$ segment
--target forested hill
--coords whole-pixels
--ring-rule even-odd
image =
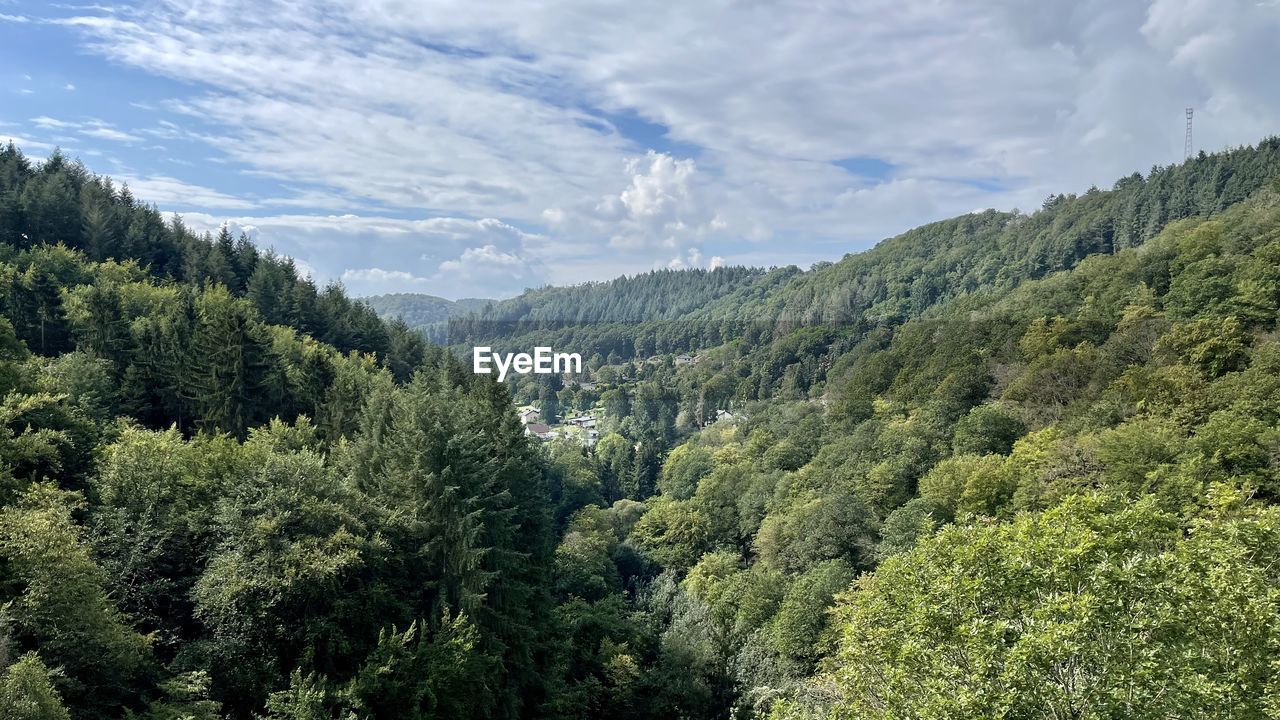
[[[383,323],[368,305],[349,299],[337,283],[319,289],[311,279],[300,277],[291,259],[260,250],[244,236],[234,238],[224,229],[214,238],[202,237],[188,230],[180,221],[166,222],[157,209],[134,197],[127,187],[118,187],[108,178],[93,175],[82,165],[56,153],[38,167],[32,165],[12,143],[0,148],[0,246],[6,253],[60,246],[83,256],[84,261],[134,261],[147,275],[191,286],[214,283],[249,301],[265,323],[288,325],[342,351],[361,350],[392,358],[402,372],[410,360],[399,356],[416,342],[402,323]],[[22,277],[9,280],[29,286],[31,295],[8,293],[6,312],[19,336],[34,350],[45,353],[62,352],[73,347],[74,339],[61,319],[64,314],[57,288],[74,283],[66,259],[49,258],[49,252],[34,252]]]
[[[889,720],[899,718],[1273,718],[1280,697],[1280,261],[1280,171],[1275,140],[1122,181],[1116,190],[1052,199],[1034,215],[981,213],[927,226],[816,270],[661,272],[577,289],[543,289],[486,326],[525,322],[578,348],[616,347],[588,361],[591,383],[538,374],[506,388],[332,286],[321,290],[243,238],[197,236],[62,156],[35,165],[10,146],[0,157],[0,717],[27,720],[667,720]],[[561,432],[526,431],[514,414],[512,391]],[[661,320],[619,322],[632,292]],[[693,322],[666,311],[659,289],[681,292]],[[561,303],[597,304],[571,324],[552,312]],[[647,358],[655,349],[705,347],[695,359]]]
[[[501,341],[504,333],[519,337],[512,344],[586,342],[582,352],[630,357],[640,348],[647,352],[671,352],[714,346],[731,337],[760,332],[759,324],[772,324],[779,335],[798,325],[815,324],[865,326],[902,322],[938,305],[972,293],[1009,289],[1026,280],[1069,269],[1091,254],[1108,254],[1144,243],[1170,222],[1187,217],[1211,215],[1250,196],[1280,169],[1280,138],[1269,138],[1255,145],[1211,154],[1204,153],[1183,163],[1133,174],[1116,182],[1111,190],[1092,189],[1081,195],[1053,195],[1031,214],[986,211],[925,225],[879,243],[875,248],[803,272],[791,267],[767,272],[739,269],[663,271],[609,282],[535,290],[453,322],[451,341]],[[575,325],[623,320],[636,326],[630,332],[614,327],[588,332]]]
[[[929,307],[980,290],[1009,288],[1023,281],[1074,267],[1081,259],[1093,254],[1108,254],[1145,243],[1169,223],[1182,218],[1214,214],[1249,197],[1280,171],[1280,138],[1272,137],[1257,144],[1212,154],[1203,153],[1181,164],[1152,168],[1146,176],[1136,173],[1117,181],[1111,190],[1092,189],[1081,195],[1053,195],[1031,214],[988,212],[971,214],[917,228],[885,241],[866,252],[847,256],[842,260],[796,276],[777,292],[763,296],[740,293],[726,297],[708,308],[707,317],[716,318],[734,313],[743,318],[767,317],[791,322],[834,323],[864,320],[877,323],[896,322],[919,315]]]
[[[0,150],[0,717],[27,720],[390,718],[529,717],[545,704],[557,674],[543,666],[560,658],[551,588],[553,475],[518,423],[505,388],[473,374],[401,323],[386,323],[335,285],[319,290],[285,259],[257,249],[245,238],[197,236],[111,183],[57,154],[35,165],[11,145]]]
[[[360,298],[382,317],[389,320],[400,319],[411,327],[421,328],[445,321],[458,315],[483,309],[490,304],[490,300],[474,298],[464,298],[454,301],[431,295],[415,293],[393,293]]]
[[[472,314],[467,318],[482,322],[511,322],[544,323],[549,326],[600,323],[633,323],[682,319],[692,312],[744,288],[773,287],[782,283],[795,272],[794,268],[771,271],[740,267],[726,267],[714,269],[657,270],[602,282],[592,282],[570,286],[556,286],[527,291],[518,297],[496,303]]]

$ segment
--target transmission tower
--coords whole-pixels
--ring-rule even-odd
[[[1193,151],[1192,130],[1193,110],[1192,106],[1185,109],[1186,123],[1186,127],[1184,149],[1184,159],[1190,159]]]

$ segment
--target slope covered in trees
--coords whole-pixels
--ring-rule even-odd
[[[310,293],[285,261],[239,243],[253,269],[216,273],[238,243],[193,235],[59,156],[34,166],[10,148],[0,180],[0,520],[0,715],[29,718],[363,719],[420,718],[701,718],[1272,717],[1280,708],[1275,617],[1280,610],[1280,164],[1275,140],[1120,182],[1115,190],[1056,199],[1031,216],[983,213],[918,228],[869,252],[809,271],[658,273],[599,286],[538,291],[536,304],[499,303],[460,326],[513,345],[537,336],[617,344],[592,360],[594,388],[557,381],[513,389],[564,408],[602,408],[599,442],[531,441],[514,416],[511,392],[330,287],[309,303],[279,300]],[[83,196],[97,193],[116,224],[104,243],[88,242]],[[649,291],[654,323],[621,322],[609,303]],[[688,345],[702,348],[699,363],[627,361]],[[252,293],[258,271],[281,274],[282,294]],[[45,202],[80,219],[52,234]],[[558,301],[592,311],[556,318]]]
[[[536,711],[552,689],[540,666],[556,653],[551,586],[551,474],[515,418],[505,389],[465,372],[457,361],[400,324],[386,324],[335,286],[319,291],[285,260],[228,237],[199,238],[59,155],[33,166],[11,145],[0,156],[0,488],[0,716],[42,718],[521,717]]]
[[[410,327],[424,327],[439,323],[461,314],[480,310],[490,304],[490,300],[474,298],[464,298],[454,301],[430,295],[414,293],[393,293],[363,297],[363,301],[382,317],[391,320],[398,318],[404,320]]]
[[[451,324],[450,342],[461,344],[484,342],[528,347],[537,344],[578,348],[583,353],[626,358],[712,347],[744,336],[750,344],[772,341],[801,326],[849,327],[854,335],[875,325],[897,324],[966,295],[1009,289],[1024,281],[1071,268],[1090,255],[1112,253],[1144,243],[1172,221],[1219,212],[1258,191],[1280,167],[1280,139],[1270,138],[1255,145],[1196,157],[1180,165],[1152,168],[1146,176],[1137,172],[1116,182],[1112,190],[1091,189],[1082,195],[1053,195],[1033,214],[985,211],[922,226],[834,263],[821,263],[805,273],[791,266],[766,273],[726,267],[715,271],[664,271],[602,283],[531,291]],[[584,325],[624,321],[593,329]]]

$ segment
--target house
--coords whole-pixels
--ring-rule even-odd
[[[571,425],[586,429],[596,428],[597,424],[597,419],[593,414],[588,414],[569,419],[567,422]]]
[[[549,426],[538,422],[531,422],[526,425],[526,434],[536,436],[544,440],[550,439],[555,435]]]
[[[520,411],[518,415],[522,423],[527,425],[530,423],[536,423],[540,421],[540,410],[535,407],[530,407]]]
[[[597,383],[589,381],[585,381],[578,383],[579,388],[584,391],[595,391],[597,388]]]
[[[736,415],[726,410],[721,409],[717,411],[715,415],[710,419],[706,421],[707,426],[715,422],[722,421],[733,421],[739,419],[744,416]]]
[[[693,364],[695,362],[692,356],[685,354],[675,355],[674,364],[678,366]]]

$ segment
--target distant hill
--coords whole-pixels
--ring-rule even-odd
[[[1184,162],[1122,177],[1108,190],[1092,188],[1082,194],[1052,194],[1032,213],[986,210],[924,225],[885,240],[874,247],[803,271],[795,267],[763,269],[726,267],[715,270],[666,270],[582,285],[534,289],[453,321],[449,340],[455,344],[572,346],[583,353],[625,358],[714,347],[735,338],[748,338],[748,346],[762,346],[800,327],[823,325],[857,335],[877,326],[893,326],[940,311],[957,300],[1007,292],[1027,282],[1072,269],[1090,255],[1110,255],[1145,244],[1173,221],[1214,215],[1245,200],[1273,179],[1280,164],[1280,138],[1216,153],[1202,153]]]
[[[386,319],[401,318],[411,327],[424,328],[449,319],[455,316],[484,308],[493,302],[487,299],[473,298],[464,298],[454,301],[432,295],[413,293],[392,293],[361,298],[372,307],[378,315]]]

